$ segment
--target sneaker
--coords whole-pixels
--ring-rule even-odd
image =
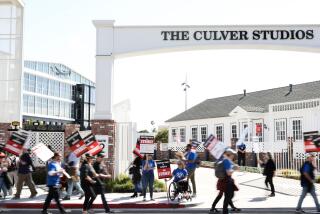
[[[29,198],[33,198],[39,193],[34,193],[36,194],[31,194]]]
[[[41,214],[53,214],[53,213],[46,211],[42,211]]]
[[[61,200],[70,200],[70,196],[66,196]],[[79,199],[80,199],[80,198],[79,197]]]
[[[294,212],[299,213],[306,213],[304,210],[300,209],[296,209],[296,211]]]
[[[20,199],[20,196],[15,196],[11,199],[13,200],[17,200]]]
[[[85,195],[83,193],[79,198],[80,201]]]
[[[275,197],[275,193],[272,193],[268,196],[271,197]]]
[[[192,196],[194,198],[198,197],[197,196],[196,193],[193,193]]]
[[[143,201],[146,201],[146,198],[144,196]]]
[[[155,201],[155,199],[151,198],[150,201]]]
[[[209,210],[209,214],[218,213],[220,213],[216,208],[212,209],[212,208]]]

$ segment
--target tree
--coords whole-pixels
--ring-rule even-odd
[[[159,131],[155,137],[155,142],[169,143],[168,142],[168,129],[164,129],[160,131]]]
[[[142,130],[137,133],[149,133],[149,131],[145,129],[146,130]]]

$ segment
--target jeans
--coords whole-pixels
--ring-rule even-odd
[[[193,168],[195,169],[187,169],[188,173],[188,183],[190,178],[192,184],[192,188],[193,194],[196,194],[197,193],[196,189],[195,174],[195,170],[197,169]]]
[[[76,187],[74,188],[82,194],[80,195],[84,195],[84,191],[82,189],[80,185],[80,182],[78,181],[74,181],[71,179],[68,180],[68,185],[67,196],[70,197],[72,195],[73,187]]]
[[[304,199],[308,192],[309,188],[306,186],[307,187],[303,187],[301,196],[300,197],[298,204],[296,209],[300,210]],[[310,193],[314,200],[317,210],[320,211],[320,207],[317,197],[315,190],[314,184],[310,189]]]
[[[266,176],[265,183],[265,184],[268,188],[268,184],[270,184],[271,189],[271,193],[274,194],[275,192],[275,190],[273,182],[273,176]]]
[[[4,181],[4,177],[0,177],[0,192],[2,189],[3,193],[3,196],[6,197],[8,192],[6,185]]]
[[[212,205],[212,208],[210,209],[215,209],[216,206],[218,202],[219,202],[223,195],[223,192],[221,191],[219,191],[219,193],[215,199]],[[233,203],[231,199],[229,202],[229,205],[232,207],[230,208],[235,208],[234,204]]]
[[[143,186],[142,192],[144,199],[146,196],[146,191],[148,186],[149,186],[150,196],[151,200],[153,197],[153,190],[154,178],[154,174],[153,170],[151,171],[147,171],[142,173],[142,188]]]
[[[238,153],[238,165],[241,166],[245,166],[246,164],[246,159],[245,154],[241,153]]]
[[[225,196],[223,204],[223,214],[228,214],[228,205],[231,204],[232,204],[232,199],[234,195],[234,186],[233,181],[230,176],[229,178],[228,176],[226,184],[226,189]]]
[[[45,200],[44,206],[43,207],[43,211],[47,211],[48,207],[49,207],[52,199],[54,199],[61,213],[64,213],[65,211],[60,202],[59,197],[59,188],[54,186],[49,186],[49,192]]]
[[[134,184],[135,189],[134,190],[135,193],[142,192],[141,188],[142,190],[141,185],[141,181]]]

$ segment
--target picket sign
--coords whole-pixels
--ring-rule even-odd
[[[74,133],[70,135],[70,136],[66,138],[66,140],[72,152],[78,157],[79,157],[88,151],[87,147],[81,136],[79,132],[74,132]]]
[[[39,158],[44,162],[48,161],[50,159],[54,156],[54,154],[46,145],[42,143],[39,143],[31,149],[31,152]]]
[[[3,148],[3,150],[7,151],[7,152],[17,156],[19,156],[22,151],[24,145],[28,140],[29,136],[29,132],[22,130],[17,131],[13,132],[6,144]]]
[[[224,143],[220,141],[212,134],[206,139],[206,141],[204,143],[204,147],[209,151],[211,155],[217,159],[220,159],[224,152],[227,147]]]
[[[154,136],[140,136],[140,153],[143,154],[153,154],[154,152]]]
[[[304,143],[306,153],[307,152],[320,152],[320,136],[318,131],[314,131],[310,132],[305,132],[303,133],[304,139]]]

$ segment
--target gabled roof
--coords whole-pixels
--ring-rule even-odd
[[[292,92],[289,93],[289,86],[282,87],[248,93],[245,96],[242,94],[216,98],[206,100],[182,113],[178,114],[165,122],[171,122],[191,120],[213,118],[224,117],[228,117],[230,112],[236,107],[239,106],[245,110],[249,112],[268,112],[268,106],[271,104],[290,102],[312,99],[320,98],[320,81],[315,81],[301,84],[293,85],[292,88]]]

